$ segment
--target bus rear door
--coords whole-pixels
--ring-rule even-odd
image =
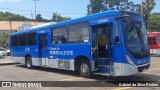
[[[48,43],[48,37],[47,33],[42,33],[40,34],[39,35],[39,56],[41,65],[48,65],[47,51]]]

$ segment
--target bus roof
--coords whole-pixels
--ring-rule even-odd
[[[39,30],[45,29],[54,28],[62,26],[71,24],[75,23],[84,22],[88,20],[97,19],[95,18],[103,17],[107,15],[108,16],[113,15],[111,16],[115,16],[118,15],[116,16],[120,15],[120,11],[118,10],[112,10],[104,12],[94,14],[79,18],[65,21],[59,22],[55,24],[51,24],[45,25],[41,27],[32,28],[28,30],[25,30],[13,33],[10,34],[11,36],[14,35],[25,33],[33,32]]]
[[[148,34],[149,34],[152,35],[150,34],[155,35],[160,34],[160,32],[148,32]]]
[[[147,34],[149,35],[147,36],[151,38],[152,37],[157,37],[157,35],[160,35],[160,32],[148,32]]]
[[[14,35],[26,33],[33,32],[38,30],[47,29],[59,27],[72,24],[83,22],[90,20],[92,20],[98,18],[103,17],[107,15],[108,16],[120,16],[123,12],[127,12],[132,14],[136,14],[131,12],[126,11],[112,10],[108,11],[107,11],[99,13],[94,14],[79,18],[65,21],[60,22],[56,23],[52,23],[40,26],[36,26],[36,27],[30,29],[17,32],[9,34],[12,35],[10,36]]]

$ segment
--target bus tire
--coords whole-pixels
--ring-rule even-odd
[[[31,57],[27,57],[26,60],[26,67],[29,69],[33,68],[32,67],[32,58]]]
[[[87,78],[90,78],[92,74],[91,67],[90,63],[86,60],[83,60],[79,62],[79,72],[80,76]]]

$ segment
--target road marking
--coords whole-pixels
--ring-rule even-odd
[[[68,81],[81,79],[83,78],[79,77],[78,78],[74,78],[62,79],[58,81]]]
[[[156,70],[160,69],[160,68],[155,68],[151,69],[147,69],[150,70]]]
[[[160,76],[160,74],[156,74],[148,72],[144,72],[142,73],[149,74]]]
[[[120,88],[116,88],[111,90],[124,90],[132,88],[135,88],[133,87],[124,87]]]

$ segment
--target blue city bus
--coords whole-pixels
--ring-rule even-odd
[[[10,34],[10,45],[11,59],[21,64],[25,64],[27,68],[31,68],[34,66],[45,66],[45,67],[61,69],[76,71],[83,77],[89,77],[93,74],[97,74],[111,76],[115,77],[116,76],[127,76],[136,74],[145,70],[150,67],[150,54],[148,46],[147,34],[143,17],[141,15],[126,11],[113,10],[86,16],[81,18],[60,22],[53,24],[53,23],[21,31]]]

